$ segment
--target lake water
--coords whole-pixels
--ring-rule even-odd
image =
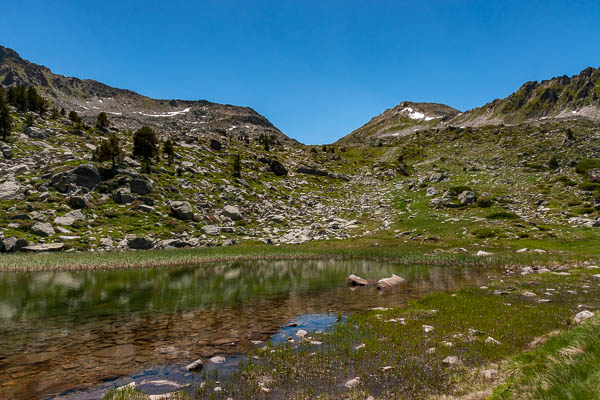
[[[132,381],[139,384],[145,380],[166,379],[188,384],[198,383],[198,374],[187,373],[182,367],[199,358],[206,360],[215,355],[225,356],[227,361],[218,367],[225,370],[235,368],[243,351],[256,341],[283,340],[291,333],[284,327],[292,321],[308,331],[328,328],[340,311],[345,315],[375,307],[401,306],[428,294],[484,284],[493,271],[474,268],[415,266],[360,260],[299,260],[238,262],[169,268],[126,270],[28,273],[0,273],[0,399],[70,398],[100,398],[107,389]],[[408,280],[396,289],[382,292],[373,287],[349,288],[345,283],[350,272],[372,281],[396,273]]]

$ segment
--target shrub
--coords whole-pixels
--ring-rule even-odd
[[[492,205],[492,201],[490,198],[482,197],[480,198],[478,198],[476,202],[476,206],[482,208],[487,208],[491,206]]]
[[[474,230],[473,233],[477,238],[482,239],[495,237],[497,234],[495,230],[490,228],[484,227],[483,228],[479,228]]]
[[[512,212],[506,211],[500,211],[487,215],[486,218],[491,220],[510,219],[519,219],[520,217],[516,214]]]
[[[575,168],[575,171],[580,174],[583,174],[592,169],[599,168],[600,168],[600,159],[584,159],[579,162]]]
[[[592,191],[596,191],[600,190],[600,185],[599,183],[595,183],[585,182],[581,184],[580,183],[579,188],[582,190],[591,192]]]
[[[565,186],[575,186],[577,183],[566,176],[561,176],[557,177],[556,181],[561,183]]]

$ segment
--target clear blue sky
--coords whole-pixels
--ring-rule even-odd
[[[367,122],[372,117],[404,100],[440,102],[464,110],[510,94],[526,81],[575,74],[587,66],[600,67],[600,1],[507,0],[405,1],[310,0],[204,1],[39,1],[4,1],[0,15],[0,44],[13,48],[25,58],[48,67],[60,74],[93,79],[158,98],[206,99],[212,101],[253,107],[289,136],[309,144],[330,143]]]

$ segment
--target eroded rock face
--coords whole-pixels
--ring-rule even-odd
[[[193,220],[194,216],[192,207],[189,202],[179,201],[171,202],[171,211],[173,215],[177,218],[181,220],[188,221]]]

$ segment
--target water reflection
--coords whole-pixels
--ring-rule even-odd
[[[480,285],[488,279],[482,270],[461,268],[408,266],[354,260],[350,261],[329,260],[325,261],[276,261],[242,262],[163,269],[0,274],[0,398],[37,398],[70,389],[96,386],[100,383],[157,366],[179,365],[198,358],[240,353],[255,340],[266,341],[289,321],[302,314],[347,313],[379,306],[397,306],[435,291],[453,290],[466,285]],[[399,290],[382,293],[371,287],[353,289],[345,287],[345,279],[351,272],[371,280],[396,273],[408,280]]]

